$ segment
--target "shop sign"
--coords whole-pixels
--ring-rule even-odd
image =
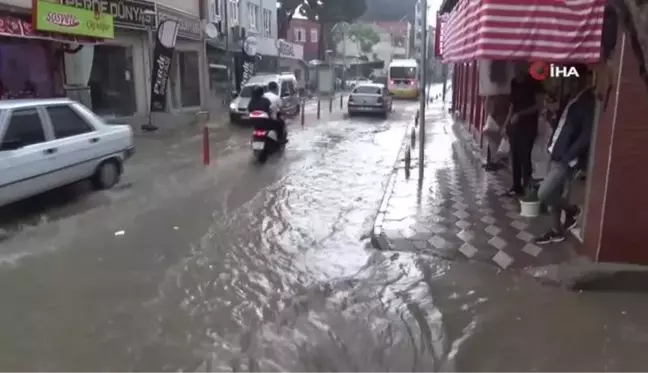
[[[90,11],[60,4],[49,0],[34,0],[33,23],[37,30],[55,32],[63,34],[68,34],[97,37],[100,38],[114,38],[114,31],[113,16],[108,14]]]
[[[293,44],[285,41],[279,38],[276,42],[277,49],[278,51],[278,55],[282,57],[288,57],[295,58],[295,53],[294,49]]]
[[[113,16],[114,27],[119,27],[135,29],[148,29],[156,26],[155,11],[155,3],[141,0],[58,0],[60,4],[66,5],[88,10],[93,12],[97,11],[103,14],[108,14]]]
[[[95,44],[103,42],[103,39],[66,34],[38,31],[31,22],[20,18],[8,15],[0,16],[0,36],[15,37],[50,41],[54,41],[62,43],[89,44]]]
[[[161,22],[165,20],[171,20],[177,22],[179,27],[178,36],[189,39],[200,40],[202,35],[202,24],[200,18],[184,12],[158,4],[156,7],[158,22]]]

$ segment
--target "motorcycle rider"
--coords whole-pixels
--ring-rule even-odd
[[[271,102],[271,116],[275,123],[279,138],[280,138],[287,142],[287,133],[286,124],[281,114],[281,108],[283,104],[282,100],[279,95],[279,87],[277,83],[273,81],[268,84],[268,91],[263,95]]]
[[[252,90],[251,97],[247,108],[250,113],[256,110],[260,110],[266,112],[268,116],[272,116],[271,106],[271,102],[268,98],[264,97],[264,91],[263,87],[259,86],[254,86]]]

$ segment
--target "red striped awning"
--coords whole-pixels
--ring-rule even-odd
[[[441,41],[441,52],[444,62],[465,62],[480,59],[503,60],[540,60],[548,62],[578,62],[589,63],[598,62],[601,50],[601,40],[605,0],[460,0],[442,28]]]

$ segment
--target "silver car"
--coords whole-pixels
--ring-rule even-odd
[[[283,103],[281,110],[285,115],[292,116],[299,114],[300,110],[300,98],[296,88],[297,82],[295,76],[291,74],[264,74],[254,76],[242,87],[241,92],[230,102],[230,123],[238,123],[248,119],[247,107],[252,95],[252,91],[255,86],[261,86],[267,89],[269,82],[276,82],[279,86],[279,94]]]
[[[350,117],[357,114],[379,114],[386,118],[392,110],[393,101],[390,93],[383,84],[373,83],[364,83],[355,87],[348,99],[348,113]]]

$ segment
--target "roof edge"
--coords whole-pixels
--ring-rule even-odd
[[[439,9],[439,13],[442,14],[451,12],[457,4],[459,0],[443,0],[441,5]]]

